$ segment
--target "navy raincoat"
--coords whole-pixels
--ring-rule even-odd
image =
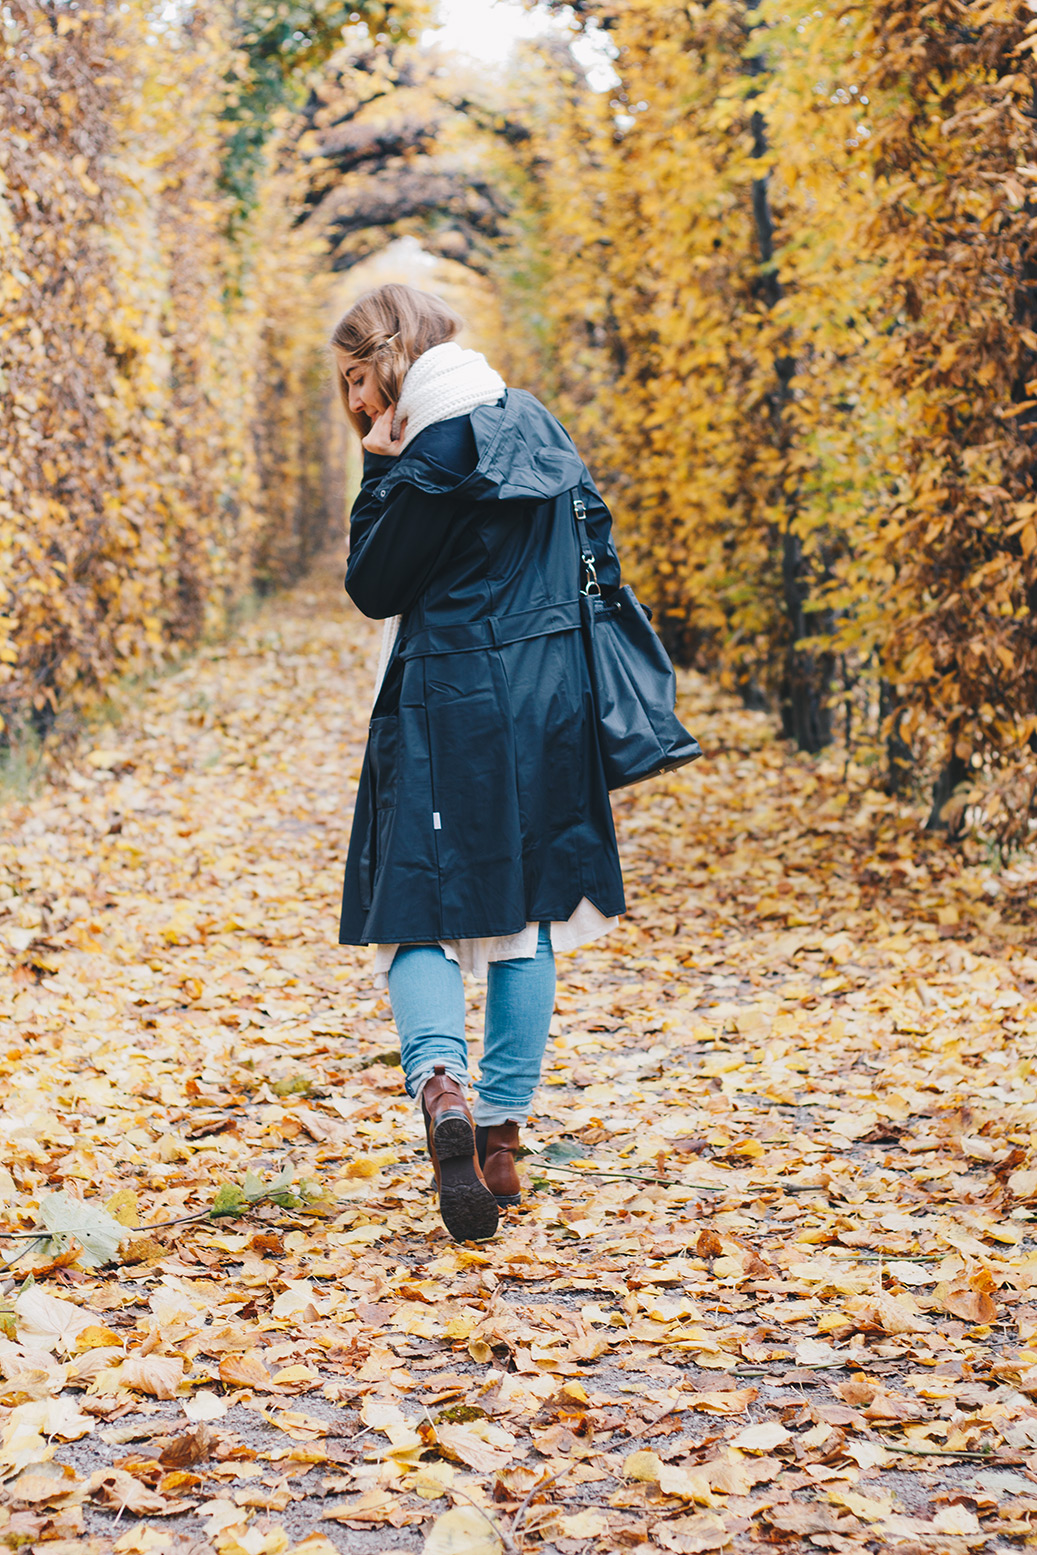
[[[609,798],[598,747],[589,676],[579,625],[580,560],[570,494],[582,495],[602,588],[607,592],[621,581],[608,512],[565,429],[532,395],[510,388],[498,403],[425,428],[397,458],[366,455],[361,490],[352,511],[346,588],[361,612],[371,617],[403,616],[397,642],[371,717],[346,866],[340,943],[420,943],[514,935],[532,921],[565,921],[586,896],[606,918],[624,911],[624,896]]]

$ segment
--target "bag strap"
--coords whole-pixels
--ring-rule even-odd
[[[590,543],[586,523],[586,506],[575,490],[572,494],[572,507],[577,529],[578,541],[583,571],[583,577],[580,594],[590,597],[600,597],[602,592],[597,579],[595,559]]]

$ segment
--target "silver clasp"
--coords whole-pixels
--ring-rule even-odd
[[[596,576],[596,570],[593,556],[585,551],[581,558],[585,569],[586,577],[585,584],[581,592],[584,596],[593,597],[600,597],[602,592]]]

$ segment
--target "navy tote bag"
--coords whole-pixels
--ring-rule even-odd
[[[689,763],[702,754],[698,741],[682,726],[675,715],[676,679],[670,660],[645,611],[628,585],[604,597],[598,584],[594,558],[587,534],[584,502],[574,492],[572,502],[582,564],[580,597],[582,626],[595,701],[599,743],[609,790],[621,788]]]

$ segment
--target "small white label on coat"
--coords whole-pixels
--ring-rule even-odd
[[[433,812],[433,827],[437,830],[441,829],[441,819],[440,812]]]

